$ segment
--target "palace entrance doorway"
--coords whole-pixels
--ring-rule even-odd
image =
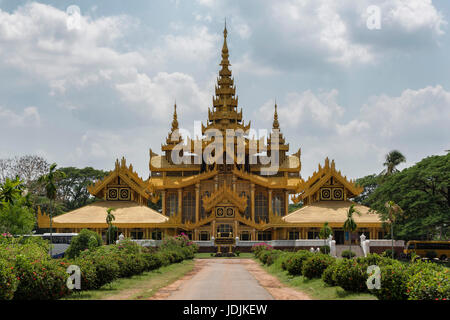
[[[232,224],[226,223],[219,223],[217,227],[217,233],[216,237],[228,237],[233,238],[233,228]]]
[[[342,230],[334,230],[334,238],[336,242],[336,245],[339,245],[344,244],[345,237],[344,236],[344,231]]]

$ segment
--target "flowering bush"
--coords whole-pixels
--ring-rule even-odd
[[[73,238],[68,248],[65,253],[66,256],[70,258],[74,258],[78,256],[81,252],[87,249],[91,249],[92,250],[96,247],[100,247],[102,244],[102,239],[98,233],[87,229],[82,229],[78,235]]]
[[[406,286],[409,300],[450,300],[450,273],[448,268],[442,268],[440,271],[433,268],[428,268],[411,276]]]
[[[0,300],[11,300],[13,297],[18,284],[18,280],[17,279],[14,272],[14,266],[8,263],[4,260],[0,260]]]
[[[322,275],[322,279],[327,285],[331,286],[335,286],[337,285],[335,276],[337,268],[337,264],[336,260],[331,264],[323,271]]]
[[[335,268],[335,275],[333,279],[337,285],[341,287],[345,290],[355,292],[363,292],[368,290],[367,288],[366,281],[368,277],[367,269],[363,264],[358,264],[356,260],[342,259],[337,261]]]
[[[72,264],[80,267],[81,275],[81,290],[90,290],[99,288],[99,284],[97,280],[97,272],[95,262],[85,257],[78,257],[73,261],[67,261],[66,263],[67,267]]]
[[[395,262],[395,263],[383,266],[380,267],[381,274],[381,278],[380,289],[373,289],[369,291],[379,299],[382,300],[407,300],[407,295],[406,286],[409,276],[407,270],[407,266],[399,262]]]
[[[332,257],[326,254],[317,253],[307,259],[303,262],[302,271],[302,275],[308,278],[320,278],[325,270],[329,266],[334,262],[335,258]]]
[[[258,257],[260,261],[264,264],[270,265],[274,263],[275,260],[279,257],[282,252],[283,251],[277,250],[269,250],[263,249],[265,250],[259,250],[258,253]]]
[[[66,283],[68,276],[65,266],[60,265],[54,260],[43,259],[41,260],[32,260],[22,254],[17,255],[14,268],[16,277],[19,282],[16,290],[14,294],[14,299],[21,300],[41,300],[58,299],[69,293]]]
[[[299,250],[289,258],[288,258],[286,262],[285,261],[286,269],[291,275],[301,275],[302,273],[302,269],[304,261],[305,261],[309,258],[315,254],[305,250]]]
[[[272,250],[273,248],[272,246],[263,242],[262,243],[258,243],[253,245],[252,247],[252,251],[257,258],[259,258],[259,254],[263,251],[266,250]]]

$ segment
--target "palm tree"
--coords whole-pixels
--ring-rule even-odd
[[[17,179],[13,180],[6,178],[5,182],[1,185],[0,186],[0,203],[4,202],[8,203],[12,203],[22,195],[23,191],[23,183],[18,177],[15,178]]]
[[[54,163],[50,167],[47,174],[41,176],[38,180],[38,182],[44,184],[45,189],[47,198],[50,200],[49,212],[50,222],[50,256],[52,256],[52,226],[53,204],[56,199],[57,193],[56,181],[65,177],[66,176],[64,172],[57,170],[55,170],[58,164]]]
[[[349,232],[350,234],[350,256],[352,256],[351,250],[352,242],[352,233],[357,230],[357,226],[353,218],[353,214],[355,213],[360,216],[362,214],[356,209],[355,208],[355,204],[351,204],[351,205],[348,210],[347,215],[347,219],[344,223],[343,227],[344,231]]]
[[[393,201],[389,201],[385,203],[385,207],[387,208],[388,214],[388,220],[390,224],[391,228],[391,241],[392,259],[394,259],[394,248],[393,229],[393,225],[397,217],[403,212],[402,208]]]
[[[326,246],[326,239],[332,234],[332,230],[328,222],[325,222],[322,228],[320,229],[319,236],[324,239],[324,246]]]
[[[112,243],[111,242],[112,225],[112,221],[116,220],[115,219],[115,216],[111,213],[116,209],[114,208],[108,208],[107,211],[106,222],[108,225],[108,244]]]
[[[396,150],[391,150],[385,157],[385,161],[383,165],[386,166],[386,170],[385,168],[382,173],[387,176],[399,171],[395,168],[401,163],[406,162],[406,158],[405,157],[400,151]]]

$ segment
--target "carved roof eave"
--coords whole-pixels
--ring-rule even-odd
[[[146,184],[133,170],[133,166],[130,164],[127,168],[125,158],[122,158],[121,163],[116,159],[115,169],[110,172],[107,177],[103,179],[98,181],[93,185],[88,186],[87,189],[93,196],[97,196],[97,194],[107,186],[112,180],[118,176],[133,190],[137,192],[142,196],[147,199],[149,198],[149,194],[145,192],[146,188]]]
[[[276,177],[279,179],[283,179],[284,183],[280,183],[275,186],[270,183],[271,178],[269,176],[268,178],[259,176],[251,173],[248,173],[243,170],[237,170],[235,167],[232,172],[238,177],[264,187],[281,189],[296,190],[298,189],[298,184],[295,186],[289,186],[288,182],[290,178],[288,177]],[[299,177],[295,179],[300,179],[300,180],[299,184],[303,184],[303,179]]]
[[[244,196],[240,196],[229,187],[225,183],[215,191],[209,196],[203,198],[203,206],[206,211],[210,211],[216,205],[225,199],[228,200],[237,207],[240,212],[244,212],[247,206],[247,198]]]
[[[209,171],[192,176],[186,177],[179,177],[179,179],[172,177],[170,179],[176,180],[176,183],[170,182],[166,176],[166,178],[160,177],[152,177],[147,181],[149,185],[147,189],[151,192],[156,192],[154,191],[160,190],[176,188],[181,188],[195,184],[200,182],[200,181],[209,179],[217,175],[218,171],[216,165],[215,168]],[[157,180],[158,179],[163,181],[161,186],[153,184],[151,180]]]
[[[328,181],[332,177],[336,178],[339,182],[343,184],[346,189],[354,196],[360,195],[364,188],[356,186],[352,180],[348,180],[338,171],[335,168],[334,160],[333,159],[330,166],[328,158],[326,158],[324,168],[319,163],[319,168],[305,183],[298,187],[297,191],[300,192],[303,190],[306,190],[300,195],[300,199],[303,199],[314,193]]]

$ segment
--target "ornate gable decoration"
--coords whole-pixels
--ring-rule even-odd
[[[220,187],[208,197],[203,197],[203,206],[206,211],[210,211],[213,207],[222,202],[228,201],[239,209],[240,212],[244,212],[247,206],[247,198],[244,196],[240,196],[236,193],[229,187],[225,184]]]
[[[124,156],[119,163],[118,158],[116,161],[114,170],[110,171],[109,175],[103,179],[98,181],[93,185],[88,186],[87,188],[90,193],[95,196],[107,200],[119,200],[126,201],[133,200],[131,197],[131,191],[135,191],[145,199],[149,199],[149,195],[146,191],[147,184],[143,181],[133,169],[132,165],[127,166]],[[115,183],[119,177],[121,184]]]
[[[303,183],[298,185],[297,191],[299,194],[291,199],[296,203],[302,201],[306,204],[310,204],[319,201],[343,201],[358,195],[363,191],[362,187],[356,185],[353,180],[348,180],[347,177],[342,175],[341,172],[336,170],[334,160],[331,161],[331,166],[328,157],[325,160],[325,164],[323,167],[319,164],[318,168],[308,180]]]

